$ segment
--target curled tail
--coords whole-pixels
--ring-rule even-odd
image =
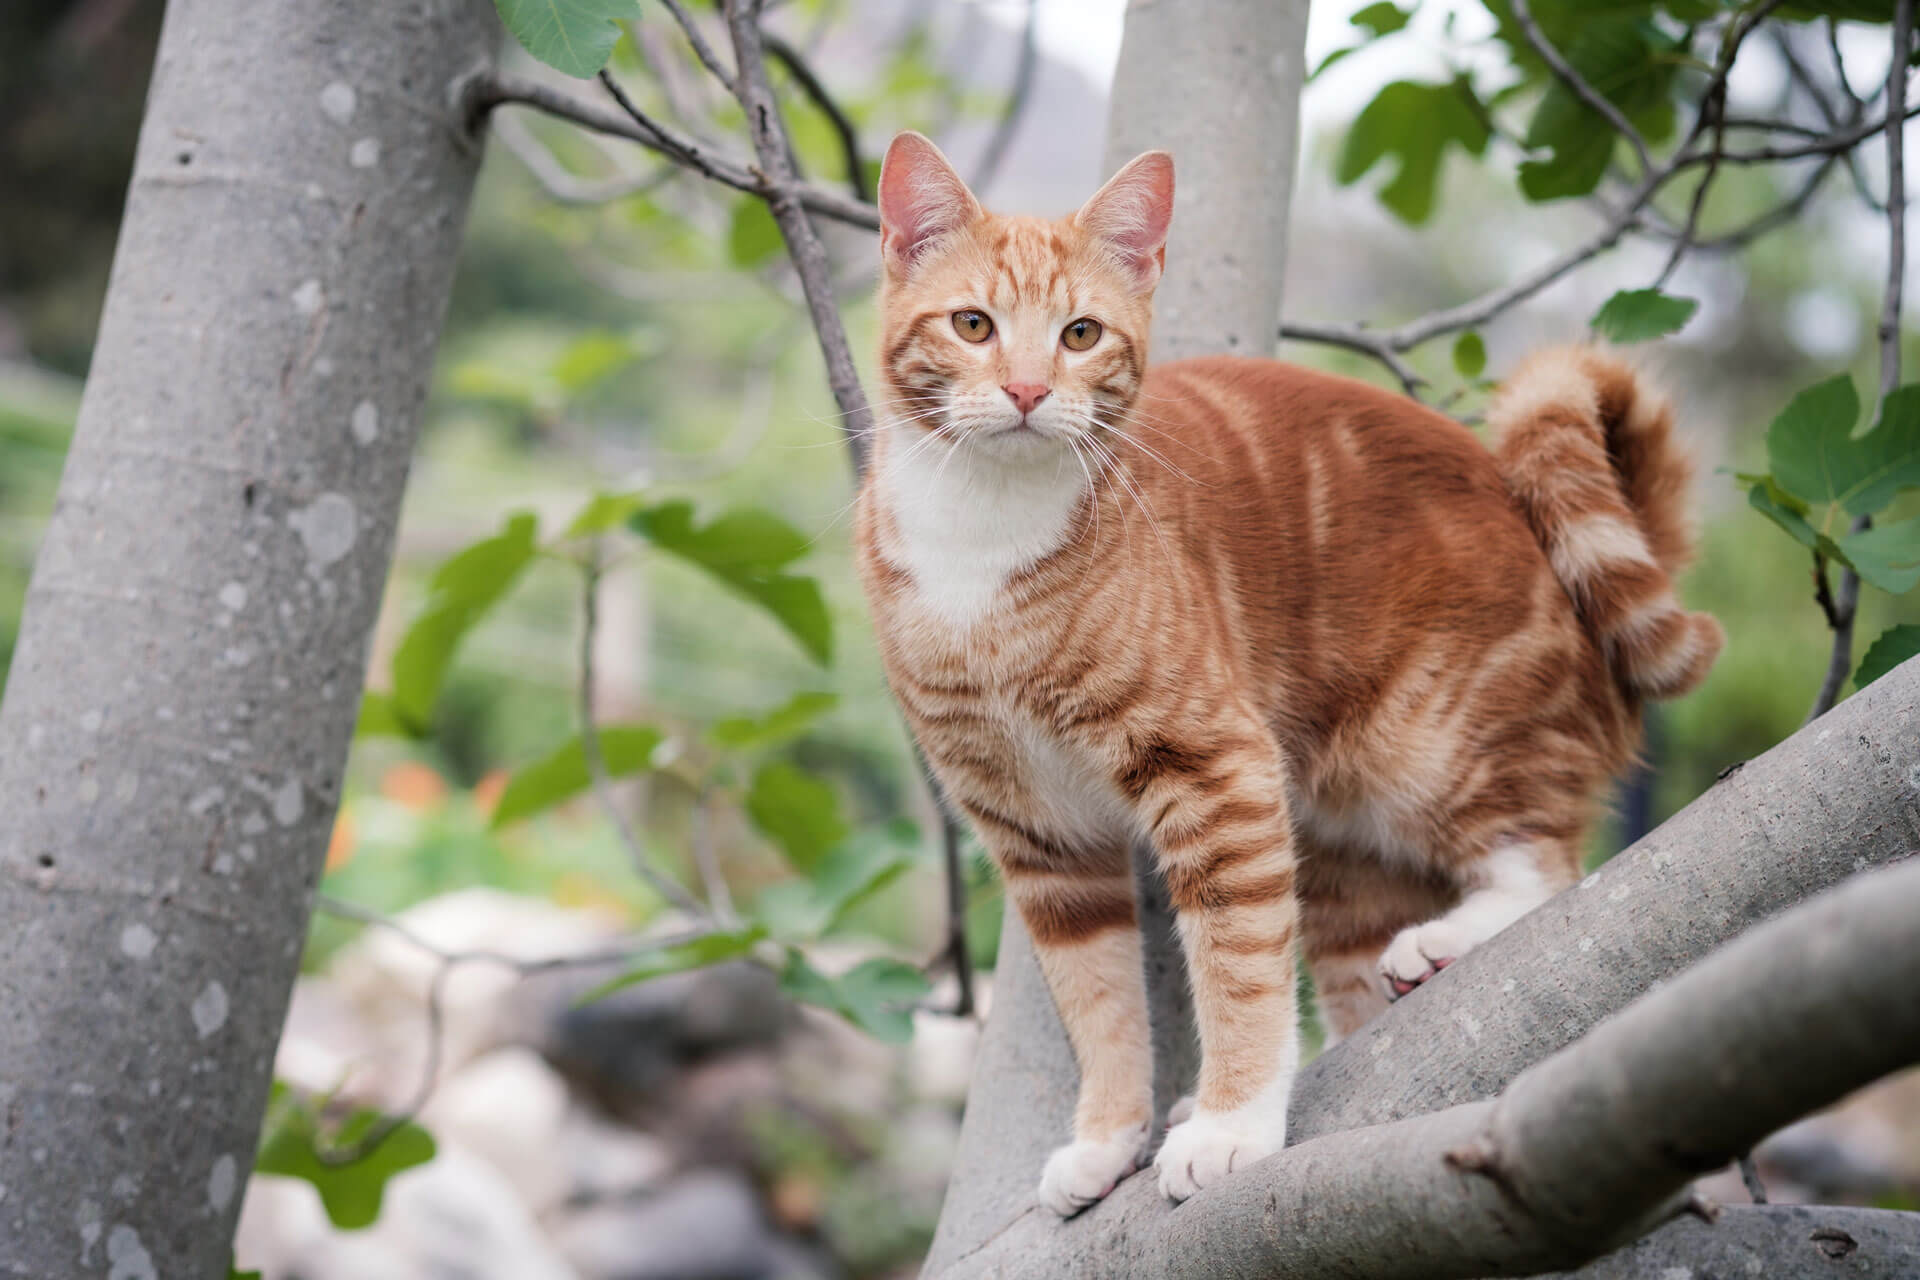
[[[1673,698],[1690,691],[1702,681],[1724,644],[1724,631],[1712,615],[1683,610],[1672,582],[1694,550],[1686,505],[1691,468],[1672,437],[1672,405],[1622,360],[1592,346],[1569,346],[1548,349],[1531,357],[1503,384],[1487,416],[1496,434],[1498,465],[1586,626],[1602,645],[1625,692],[1636,698]]]

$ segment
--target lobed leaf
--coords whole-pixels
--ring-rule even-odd
[[[1783,488],[1810,504],[1835,504],[1854,516],[1877,513],[1903,491],[1920,486],[1920,384],[1901,387],[1886,397],[1879,420],[1864,435],[1852,435],[1861,407],[1850,377],[1839,375],[1800,392],[1770,425],[1767,440],[1773,476]]]
[[[1351,125],[1337,163],[1336,180],[1344,186],[1357,180],[1383,159],[1394,156],[1398,162],[1396,175],[1379,191],[1379,200],[1404,221],[1416,225],[1426,221],[1432,212],[1441,164],[1450,144],[1476,156],[1483,153],[1491,136],[1485,113],[1468,79],[1461,77],[1444,84],[1398,81],[1385,85]]]

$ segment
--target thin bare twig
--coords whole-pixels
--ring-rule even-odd
[[[800,51],[774,33],[762,32],[763,47],[781,63],[813,104],[825,115],[834,130],[840,146],[849,187],[856,198],[864,202],[873,200],[855,124]]]
[[[1907,116],[1908,59],[1912,45],[1914,0],[1898,0],[1895,11],[1890,62],[1885,85],[1888,180],[1887,204],[1889,257],[1884,297],[1878,331],[1881,361],[1880,398],[1882,404],[1899,383],[1901,359],[1900,348],[1905,246],[1904,122]],[[1807,719],[1809,723],[1831,709],[1853,667],[1853,642],[1860,583],[1858,575],[1850,566],[1843,569],[1832,611],[1832,646],[1826,672]],[[1870,526],[1870,515],[1856,517],[1850,529],[1857,534]]]
[[[613,794],[598,733],[595,703],[595,645],[598,617],[598,591],[602,570],[598,538],[591,541],[583,569],[582,618],[577,696],[581,749],[595,799],[618,833],[636,873],[665,900],[705,921],[709,914],[682,886],[653,867],[644,846]]]
[[[1282,338],[1342,347],[1370,356],[1383,364],[1400,380],[1406,393],[1417,398],[1419,389],[1426,384],[1426,380],[1396,354],[1407,348],[1394,345],[1394,333],[1376,333],[1362,326],[1325,326],[1283,322],[1278,331]]]
[[[704,144],[644,115],[628,100],[618,112],[536,81],[501,71],[491,71],[478,78],[469,92],[474,109],[483,112],[508,103],[525,105],[594,130],[639,143],[708,178],[743,192],[769,198],[772,189],[768,178],[750,166],[712,153]],[[878,210],[841,193],[805,183],[794,183],[792,195],[799,204],[815,214],[870,231],[878,231]],[[612,83],[616,101],[627,96]]]
[[[841,412],[840,422],[858,474],[864,470],[872,418],[835,300],[829,259],[800,196],[801,188],[789,162],[789,139],[767,76],[758,21],[758,4],[751,0],[724,0],[723,9],[732,40],[738,72],[734,88],[745,113],[769,207],[781,232],[798,275],[827,369],[829,383]]]
[[[660,0],[678,24],[699,61],[730,93],[735,91],[734,75],[719,58],[703,32],[688,10],[677,0]]]
[[[729,887],[722,871],[714,842],[710,789],[702,787],[695,795],[690,813],[690,845],[693,861],[700,874],[708,903],[716,918],[724,924],[732,924],[735,919],[735,910]]]
[[[1724,145],[1725,129],[1725,81],[1721,78],[1702,102],[1702,116],[1710,115],[1715,118],[1714,135],[1710,148],[1711,159],[1693,194],[1683,226],[1674,240],[1670,254],[1652,286],[1655,290],[1662,289],[1677,269],[1682,259],[1693,245],[1706,197],[1718,173],[1718,159]]]
[[[975,167],[970,185],[976,193],[985,193],[998,174],[1030,100],[1038,65],[1037,20],[1038,0],[1028,0],[1021,46],[1008,101]]]
[[[597,205],[653,190],[681,171],[676,164],[663,164],[645,173],[627,172],[596,178],[585,177],[571,172],[512,114],[503,114],[495,123],[495,134],[553,200],[567,205]]]
[[[1587,82],[1547,38],[1533,17],[1526,0],[1512,0],[1511,13],[1527,41],[1561,83],[1582,102],[1608,122],[1629,143],[1635,154],[1643,178],[1651,176],[1656,168],[1649,148],[1644,138],[1619,108]]]

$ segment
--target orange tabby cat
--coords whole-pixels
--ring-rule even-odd
[[[1458,422],[1375,388],[1261,359],[1211,357],[1146,368],[1150,306],[1172,209],[1172,161],[1159,151],[1136,158],[1072,217],[1055,221],[987,214],[931,142],[910,132],[894,139],[881,174],[883,399],[858,518],[859,561],[889,679],[945,791],[990,848],[1031,937],[1082,1070],[1073,1138],[1045,1164],[1039,1198],[1064,1215],[1092,1203],[1137,1166],[1152,1123],[1151,1058],[1128,846],[1150,837],[1179,919],[1204,1055],[1193,1112],[1167,1134],[1156,1161],[1162,1191],[1179,1200],[1280,1148],[1297,1057],[1294,948],[1310,965],[1330,1034],[1340,1036],[1571,882],[1602,791],[1635,750],[1643,700],[1681,695],[1702,680],[1724,639],[1716,621],[1679,605],[1671,580],[1690,552],[1682,499],[1688,472],[1671,439],[1669,406],[1613,357],[1577,346],[1539,354],[1508,382],[1489,417],[1501,443],[1491,452]]]

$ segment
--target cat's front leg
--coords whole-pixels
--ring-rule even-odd
[[[1138,743],[1121,780],[1153,838],[1185,950],[1202,1048],[1200,1080],[1192,1113],[1170,1131],[1155,1161],[1163,1193],[1178,1201],[1283,1147],[1288,1103],[1299,1054],[1295,986],[1295,865],[1280,752],[1265,728],[1249,717],[1178,735],[1163,733]]]
[[[1148,1141],[1152,1112],[1152,1053],[1131,864],[1124,844],[1093,855],[1062,849],[1021,823],[967,807],[999,865],[1008,895],[1020,913],[1078,1062],[1080,1087],[1071,1142],[1055,1150],[1044,1167],[1038,1192],[1042,1204],[1062,1216],[1071,1216],[1104,1196],[1138,1167]]]

